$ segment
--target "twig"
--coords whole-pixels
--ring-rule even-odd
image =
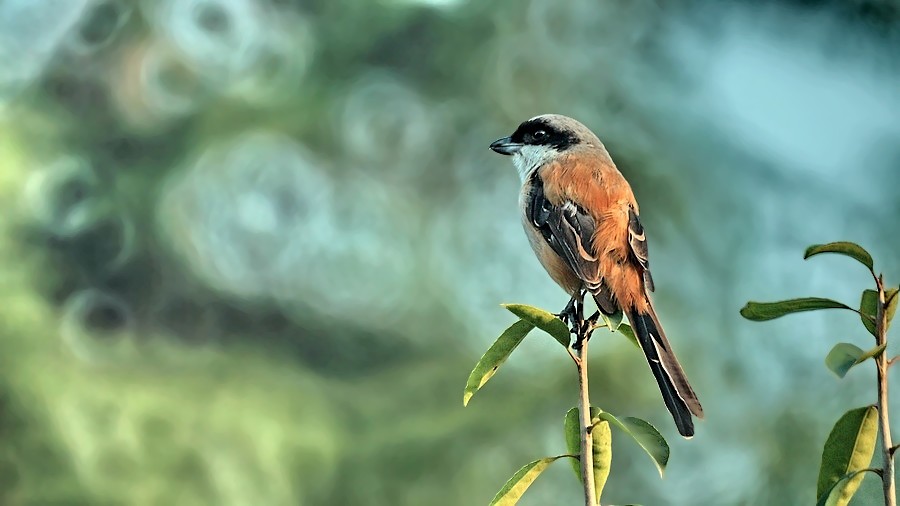
[[[593,469],[592,437],[591,424],[592,426],[588,380],[588,340],[584,339],[577,353],[579,359],[576,363],[579,375],[580,400],[579,401],[581,457],[581,471],[584,488],[585,506],[597,506],[597,501]]]
[[[579,408],[580,456],[581,477],[584,489],[585,506],[599,506],[594,477],[591,406],[589,394],[588,369],[588,343],[597,319],[593,316],[585,321],[583,306],[577,299],[575,303],[575,310],[572,319],[572,328],[576,338],[573,347],[575,351],[569,350],[570,355],[575,362],[579,377]]]
[[[882,477],[885,506],[896,506],[896,491],[892,450],[893,446],[889,422],[888,387],[887,375],[889,364],[885,353],[881,353],[876,358],[878,389],[878,409],[883,461],[883,468]],[[886,303],[883,277],[879,275],[876,279],[879,303],[877,307],[876,328],[876,346],[886,345],[886,338],[887,316],[885,312]]]

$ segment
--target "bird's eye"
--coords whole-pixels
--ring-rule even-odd
[[[532,137],[536,140],[540,140],[546,137],[547,133],[543,130],[538,130],[533,133]]]

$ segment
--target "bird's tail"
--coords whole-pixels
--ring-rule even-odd
[[[648,299],[647,309],[640,311],[633,307],[627,313],[638,341],[645,355],[651,370],[657,382],[666,406],[672,415],[679,433],[689,439],[694,433],[692,414],[698,418],[703,418],[703,409],[672,349],[664,333],[653,308]]]

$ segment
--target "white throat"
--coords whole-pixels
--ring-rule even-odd
[[[526,145],[520,149],[520,151],[512,156],[512,160],[523,182],[530,176],[532,172],[553,158],[558,155],[558,151],[552,148],[546,146]]]

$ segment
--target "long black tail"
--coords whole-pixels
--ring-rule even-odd
[[[692,414],[698,418],[703,418],[703,409],[672,349],[664,333],[652,306],[650,306],[647,312],[639,312],[632,307],[627,313],[638,341],[646,357],[651,370],[658,384],[666,406],[672,415],[679,433],[689,439],[694,433]]]

